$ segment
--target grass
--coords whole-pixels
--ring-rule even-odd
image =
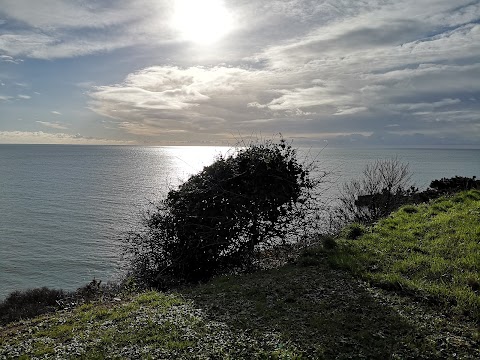
[[[72,308],[9,324],[0,328],[0,359],[132,359],[438,359],[451,358],[480,359],[480,323],[478,314],[479,288],[480,191],[471,191],[446,199],[438,200],[428,205],[404,207],[372,228],[365,228],[346,239],[324,239],[320,245],[305,250],[298,260],[278,268],[249,274],[218,277],[205,284],[183,288],[171,293],[156,292],[128,293],[89,302]]]
[[[380,287],[400,291],[436,303],[457,313],[465,313],[480,321],[480,192],[476,189],[450,197],[439,199],[431,203],[417,206],[406,206],[374,226],[365,234],[356,240],[340,240],[335,251],[330,252],[330,262],[335,266],[346,269]]]
[[[296,358],[273,336],[259,340],[249,337],[245,332],[230,329],[222,323],[206,320],[204,314],[190,301],[185,300],[180,294],[167,294],[154,291],[133,295],[117,303],[91,303],[80,306],[71,311],[63,311],[10,325],[0,329],[0,358],[13,358],[27,359],[42,358],[79,358],[92,359],[169,358],[173,359],[190,358],[230,359],[245,358]]]
[[[202,307],[211,319],[227,324],[230,328],[241,329],[255,338],[261,338],[268,334],[273,335],[281,340],[283,347],[299,358],[314,359],[348,358],[385,359],[396,353],[399,358],[414,357],[414,352],[404,348],[404,344],[410,344],[419,352],[432,355],[434,351],[431,342],[415,338],[416,330],[403,319],[392,309],[379,304],[366,289],[347,274],[329,269],[319,253],[309,255],[308,261],[304,261],[278,269],[240,276],[223,277],[201,286],[184,290],[183,294]]]

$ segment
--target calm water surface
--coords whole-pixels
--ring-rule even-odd
[[[121,274],[120,239],[123,233],[138,224],[141,213],[151,201],[161,199],[171,187],[175,186],[213,161],[216,155],[228,153],[228,147],[146,147],[124,146],[20,145],[0,145],[0,300],[13,290],[44,286],[73,290],[94,278],[105,280],[113,280]],[[332,173],[330,179],[333,183],[326,192],[325,198],[334,198],[339,185],[351,178],[359,176],[366,163],[375,159],[397,157],[410,165],[416,185],[422,188],[427,187],[431,180],[455,175],[470,176],[480,176],[480,150],[427,149],[325,149],[312,149],[311,153],[318,154],[318,166]]]
[[[94,278],[106,280],[115,278],[121,265],[120,258],[119,239],[125,231],[137,224],[141,213],[150,201],[161,198],[167,190],[212,161],[217,153],[226,153],[227,148],[200,147],[148,147],[29,145],[0,145],[0,251],[0,299],[13,290],[40,286],[59,287],[66,289],[75,289]]]

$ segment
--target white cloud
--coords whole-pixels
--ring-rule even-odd
[[[0,55],[0,62],[4,62],[8,63],[17,64],[21,63],[24,60],[18,59],[16,59],[11,56],[5,55]]]
[[[58,115],[62,115],[60,112],[56,111],[51,111],[52,114]]]
[[[330,105],[336,103],[348,102],[350,97],[346,94],[342,95],[338,94],[335,98],[333,95],[334,90],[330,90],[323,87],[316,87],[298,88],[290,90],[280,90],[277,92],[282,94],[282,95],[269,102],[266,107],[272,110],[289,110],[301,108],[308,108],[317,106]]]
[[[22,94],[20,94],[17,96],[19,99],[23,99],[26,100],[31,99],[31,96]]]
[[[202,67],[179,68],[167,66],[168,67],[151,67],[129,75],[123,83],[110,86],[97,87],[89,94],[91,98],[90,107],[93,111],[117,121],[120,127],[133,134],[152,134],[191,131],[202,131],[214,128],[220,129],[232,110],[232,106],[246,107],[247,101],[250,95],[246,92],[245,86],[255,85],[253,80],[262,73],[239,68],[219,67],[206,68]]]
[[[365,107],[350,107],[346,106],[348,107],[339,107],[335,113],[333,115],[339,116],[340,115],[350,115],[365,111],[366,111],[369,109]]]

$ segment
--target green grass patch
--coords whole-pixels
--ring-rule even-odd
[[[152,291],[134,295],[120,302],[84,304],[71,311],[62,311],[43,317],[12,324],[0,329],[0,358],[11,359],[15,358],[28,359],[40,358],[49,359],[58,358],[109,359],[152,358],[189,359],[297,359],[295,351],[272,336],[268,341],[250,336],[247,332],[228,327],[226,324],[207,320],[202,311],[178,294],[168,294]]]
[[[262,272],[238,276],[221,277],[201,286],[186,289],[182,292],[186,298],[190,298],[204,309],[211,319],[225,323],[239,331],[246,331],[260,341],[267,339],[276,338],[288,352],[289,358],[316,359],[346,358],[385,359],[395,355],[399,358],[407,358],[415,353],[405,347],[405,343],[416,351],[427,354],[435,354],[434,350],[430,343],[422,338],[416,338],[417,329],[406,322],[393,310],[378,303],[371,294],[349,275],[344,272],[331,269],[325,261],[325,252],[318,248],[312,248],[305,251],[296,264]]]
[[[381,221],[356,240],[340,240],[339,245],[334,251],[330,251],[329,260],[331,264],[340,268],[345,268],[381,287],[410,293],[445,306],[458,312],[468,314],[476,319],[480,319],[480,194],[476,189],[450,197],[438,199],[432,203],[415,206],[408,205],[400,209],[388,218]]]

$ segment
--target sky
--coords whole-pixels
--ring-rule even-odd
[[[151,145],[227,145],[249,135],[267,137],[278,133],[300,143],[351,146],[480,146],[480,0],[107,0],[0,0],[0,143],[142,144]]]

